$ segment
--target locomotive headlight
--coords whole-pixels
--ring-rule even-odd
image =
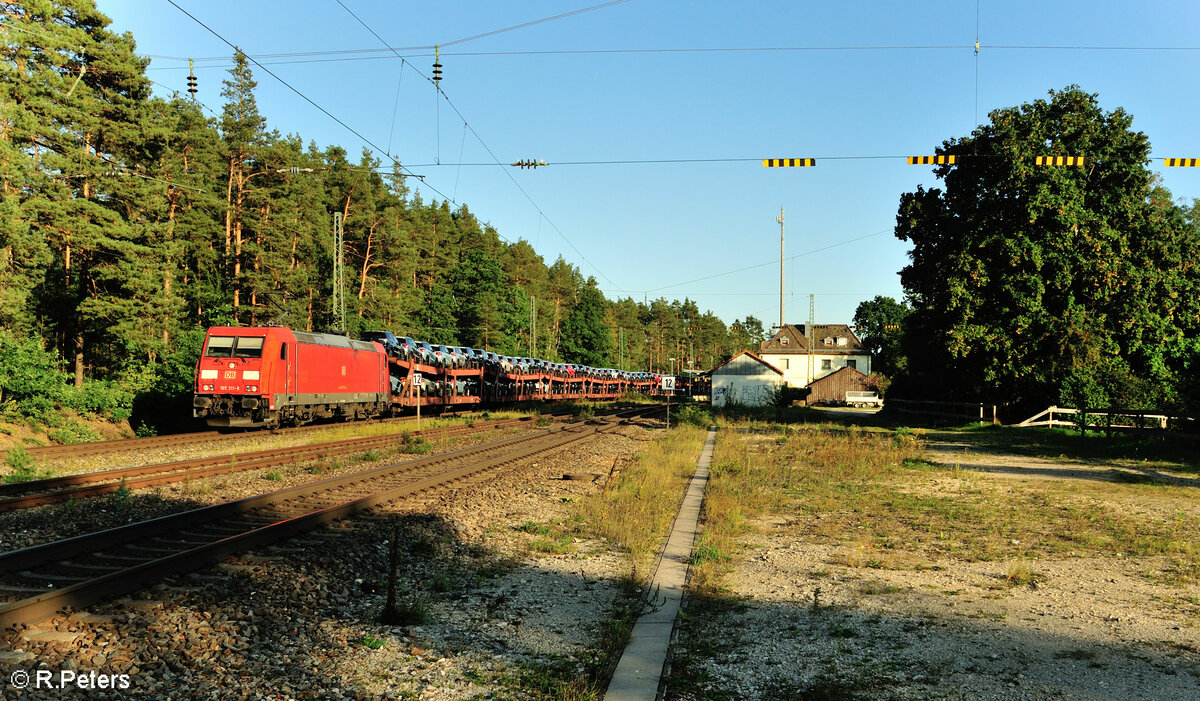
[[[200,372],[200,379],[216,379],[218,375],[217,370],[213,369],[202,369]]]
[[[212,384],[207,384],[201,386],[202,391],[212,391],[214,387]]]
[[[256,370],[245,370],[242,376],[244,380],[260,380],[260,371]]]
[[[246,389],[250,392],[257,392],[258,390],[258,386],[256,385],[247,385]]]

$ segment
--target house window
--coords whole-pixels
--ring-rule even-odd
[[[789,369],[789,359],[782,359],[781,361],[782,365],[781,369],[785,370]]]
[[[823,359],[821,362],[821,370],[828,370],[832,369],[832,359]]]
[[[847,341],[846,337],[837,337],[836,342],[837,340],[837,346],[842,347],[847,346]]]
[[[857,363],[856,359],[846,359],[846,367],[857,369]]]
[[[779,338],[779,343],[782,345],[788,345],[789,341],[789,339],[787,336],[783,336]]]
[[[833,344],[833,339],[829,337],[824,337],[823,342],[824,346],[832,346]]]

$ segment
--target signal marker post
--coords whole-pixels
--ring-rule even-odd
[[[421,418],[420,413],[421,408],[420,395],[422,377],[421,373],[413,373],[411,377],[413,382],[417,400],[416,407],[417,427],[417,431],[420,431]]]
[[[667,429],[670,428],[669,416],[670,402],[670,398],[675,390],[675,376],[661,376],[661,389],[666,395],[666,419]]]

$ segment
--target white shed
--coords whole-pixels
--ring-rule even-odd
[[[743,351],[712,370],[712,406],[722,407],[728,404],[757,407],[771,404],[783,384],[783,372],[761,358],[748,351]]]

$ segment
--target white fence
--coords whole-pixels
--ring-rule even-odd
[[[1163,414],[1153,414],[1136,411],[1100,411],[1086,410],[1083,417],[1085,425],[1106,430],[1121,430],[1154,428],[1167,429],[1169,417]],[[1051,406],[1045,410],[1017,424],[1018,427],[1053,426],[1076,428],[1080,426],[1079,409],[1063,407]],[[1075,417],[1069,420],[1054,418],[1056,414],[1061,417]]]

